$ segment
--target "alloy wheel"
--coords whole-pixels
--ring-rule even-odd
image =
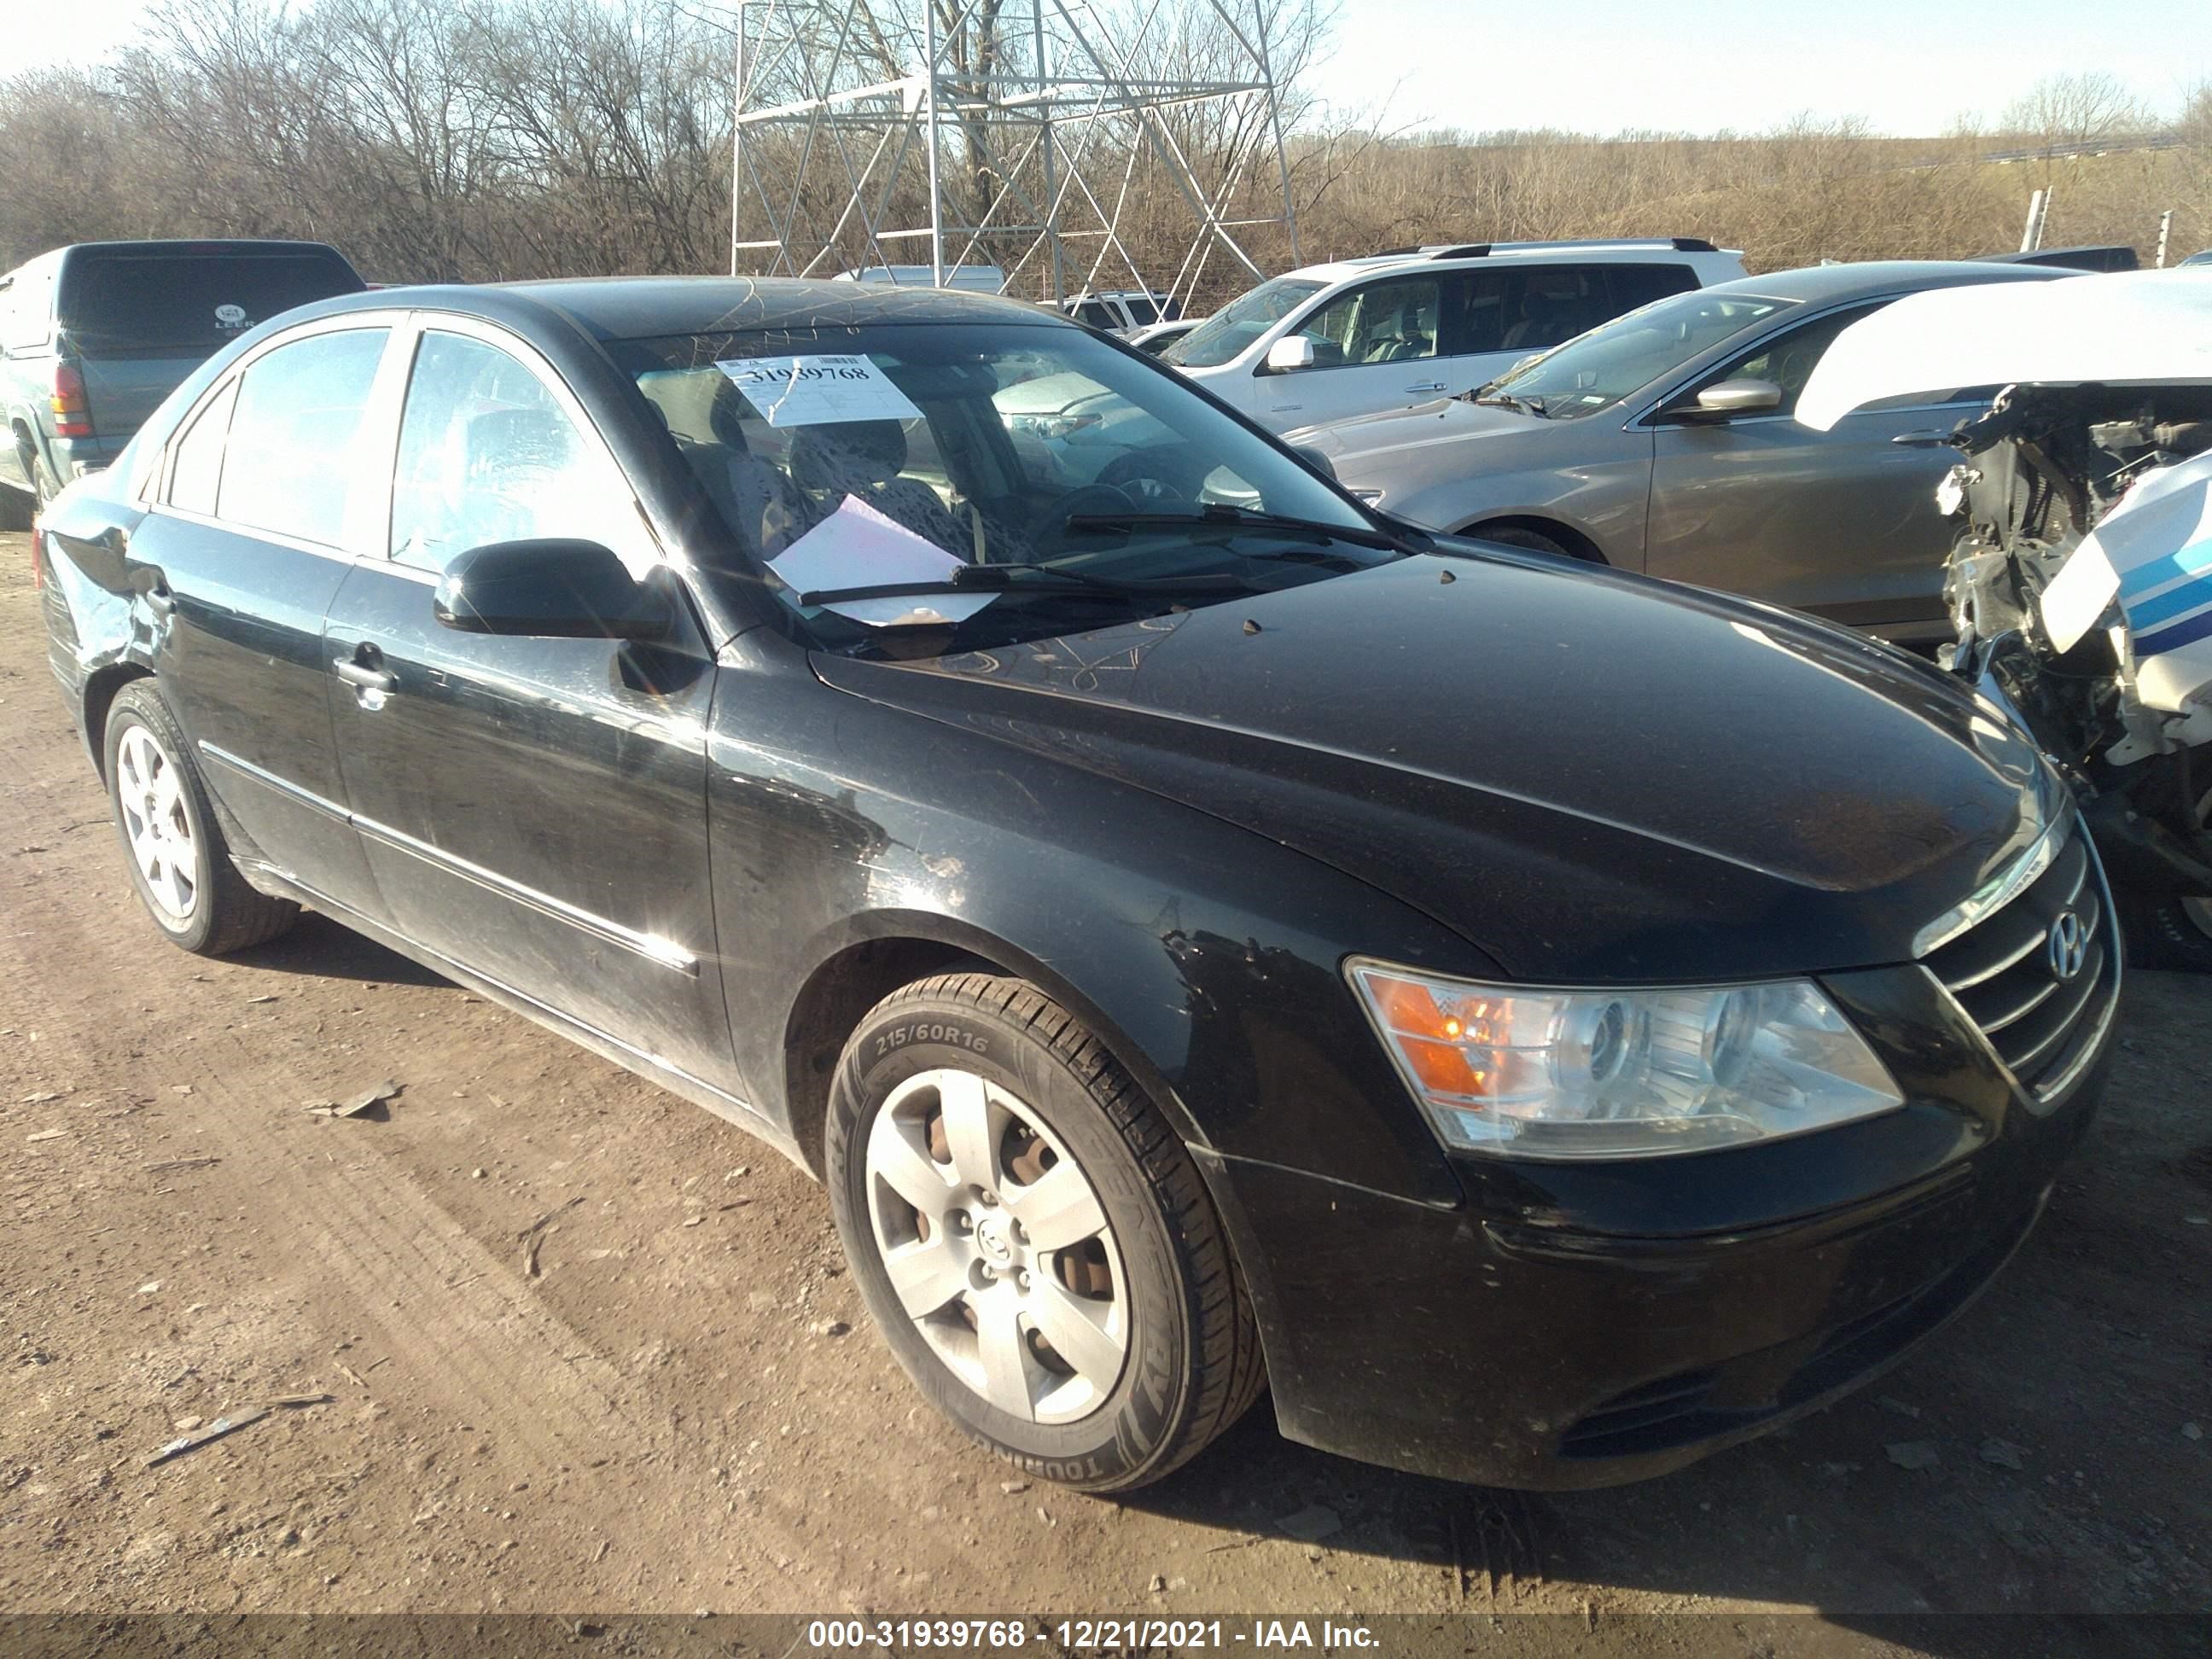
[[[131,852],[150,897],[168,921],[181,923],[191,916],[199,895],[199,853],[185,803],[181,777],[176,764],[146,726],[134,726],[123,735],[117,753],[117,796]]]
[[[876,1113],[864,1154],[872,1240],[904,1312],[949,1372],[991,1406],[1025,1422],[1071,1424],[1101,1408],[1111,1395],[1127,1358],[1131,1324],[1121,1256],[1097,1190],[1071,1154],[1030,1106],[998,1084],[964,1069],[925,1071],[902,1081]]]

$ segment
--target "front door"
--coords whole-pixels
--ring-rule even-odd
[[[1438,334],[1449,275],[1425,272],[1380,279],[1346,291],[1299,321],[1286,337],[1302,335],[1315,343],[1315,362],[1306,368],[1277,371],[1261,364],[1253,377],[1254,411],[1261,424],[1277,432],[1413,405],[1447,389],[1438,360]]]
[[[1698,387],[1735,378],[1768,380],[1782,388],[1782,404],[1771,412],[1717,421],[1658,418],[1645,563],[1648,574],[1748,595],[1854,626],[1911,636],[1941,628],[1941,590],[1952,532],[1934,502],[1935,491],[1954,455],[1948,448],[1894,441],[1911,434],[1948,429],[1972,404],[1921,398],[1859,411],[1823,434],[1793,419],[1794,404],[1813,366],[1842,328],[1872,308],[1856,308],[1816,319],[1762,342],[1700,381]],[[1674,402],[1694,401],[1696,387]]]
[[[151,620],[161,682],[233,835],[234,850],[356,911],[376,915],[376,892],[347,815],[325,688],[331,666],[323,650],[324,620],[364,533],[374,491],[357,447],[392,329],[349,319],[276,343],[211,390],[170,447],[155,505],[131,535],[125,562]]]
[[[350,571],[331,608],[324,654],[351,667],[327,679],[348,801],[395,927],[416,942],[664,1066],[729,1092],[732,1050],[715,948],[708,867],[705,741],[715,674],[702,639],[647,648],[609,641],[483,635],[441,627],[431,608],[435,580],[455,554],[493,542],[564,537],[602,542],[641,574],[659,558],[628,483],[555,373],[518,343],[470,325],[440,325],[420,334],[400,416],[386,559]]]

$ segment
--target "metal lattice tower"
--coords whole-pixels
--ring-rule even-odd
[[[823,276],[872,267],[926,267],[939,287],[962,264],[997,264],[1007,292],[1054,300],[1087,289],[1160,289],[1188,302],[1216,252],[1233,262],[1238,282],[1266,275],[1246,246],[1257,227],[1277,227],[1296,263],[1297,235],[1279,98],[1268,61],[1266,0],[1127,0],[1110,16],[1097,0],[736,0],[737,91],[732,160],[731,272]],[[1159,222],[1164,201],[1176,223]]]

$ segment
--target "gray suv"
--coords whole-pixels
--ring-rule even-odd
[[[362,290],[367,285],[343,255],[326,244],[282,240],[88,242],[51,251],[0,276],[0,528],[24,529],[52,494],[80,475],[104,468],[170,391],[217,349],[272,316],[312,301]]]
[[[1951,636],[1940,592],[1953,532],[1934,503],[1935,489],[1956,455],[1936,440],[1993,397],[1996,387],[1941,387],[1869,406],[1823,434],[1791,419],[1796,398],[1821,354],[1844,327],[1905,294],[1931,288],[2057,278],[2058,270],[1970,262],[1891,262],[1822,266],[1747,278],[1662,299],[1583,333],[1486,384],[1407,410],[1291,431],[1285,441],[1327,457],[1345,487],[1384,512],[1429,526],[1571,555],[1801,609],[1905,643]]]

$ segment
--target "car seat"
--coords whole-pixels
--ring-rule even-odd
[[[744,429],[744,399],[737,385],[719,375],[721,382],[716,388],[707,415],[712,443],[678,439],[679,451],[729,526],[750,551],[764,560],[778,556],[821,518],[813,503],[781,469],[752,453]]]
[[[846,495],[863,501],[897,523],[951,552],[965,555],[973,536],[945,507],[933,489],[921,481],[901,477],[908,453],[905,432],[899,421],[887,419],[807,425],[795,430],[788,453],[792,481],[813,499],[822,514],[834,510]]]

